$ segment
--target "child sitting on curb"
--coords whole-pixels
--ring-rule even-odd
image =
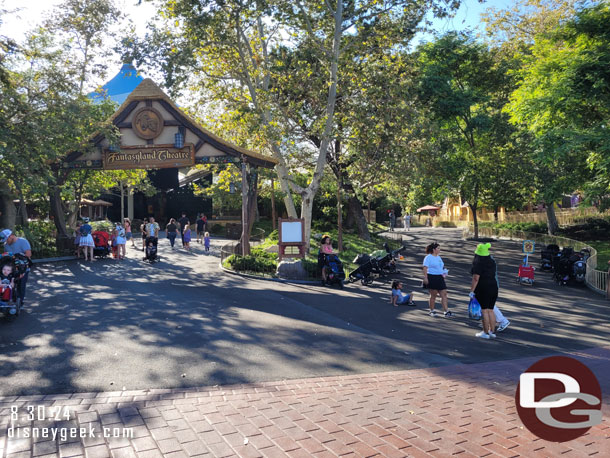
[[[414,295],[414,291],[409,294],[403,294],[401,290],[402,288],[402,283],[395,280],[392,284],[392,289],[391,302],[393,306],[404,305],[415,306],[415,303],[413,301]]]

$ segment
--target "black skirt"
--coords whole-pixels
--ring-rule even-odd
[[[427,289],[432,290],[438,290],[438,291],[447,289],[443,275],[432,275],[428,274],[427,276],[428,278],[428,282]]]

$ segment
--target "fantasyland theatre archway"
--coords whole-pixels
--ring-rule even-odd
[[[92,140],[95,147],[91,153],[73,152],[64,164],[64,168],[80,168],[112,170],[123,169],[154,169],[191,167],[197,164],[221,164],[232,163],[241,165],[242,179],[242,230],[241,241],[242,253],[248,254],[249,250],[248,242],[256,205],[258,174],[257,167],[274,168],[277,163],[275,159],[234,145],[209,132],[175,105],[171,99],[150,79],[144,79],[127,97],[109,120],[120,130],[120,144],[110,144],[103,134],[95,135]]]

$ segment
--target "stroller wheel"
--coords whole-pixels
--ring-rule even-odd
[[[363,278],[361,281],[362,285],[367,286],[372,284],[374,280],[370,277],[366,277],[368,278]]]

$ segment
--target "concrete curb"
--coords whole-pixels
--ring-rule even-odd
[[[70,261],[70,260],[75,261],[79,260],[74,256],[66,256],[62,257],[44,258],[38,259],[34,259],[31,261],[35,264],[51,262]]]
[[[313,285],[320,284],[320,281],[298,280],[283,279],[281,278],[265,277],[254,275],[241,273],[236,271],[225,268],[220,262],[219,264],[219,268],[226,273],[247,278],[278,282],[281,283],[291,283],[307,285]]]

